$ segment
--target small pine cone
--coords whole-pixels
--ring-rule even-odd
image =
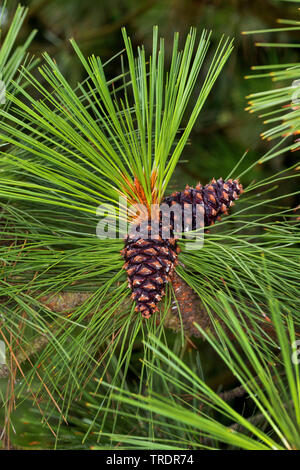
[[[243,191],[242,185],[236,180],[229,179],[226,182],[221,178],[216,181],[214,178],[210,183],[203,187],[200,183],[195,188],[191,188],[187,185],[184,191],[174,193],[162,201],[170,205],[177,203],[184,209],[184,204],[188,203],[192,205],[192,219],[191,224],[187,223],[190,221],[184,221],[184,216],[182,216],[182,231],[189,229],[196,230],[196,209],[197,205],[202,205],[204,209],[204,225],[207,227],[214,224],[216,220],[220,220],[222,214],[226,215],[230,207],[234,205],[234,200],[236,200]]]
[[[159,309],[157,305],[165,293],[165,286],[170,279],[170,276],[177,262],[177,255],[178,247],[175,239],[163,240],[160,235],[157,239],[145,239],[129,235],[125,242],[125,247],[122,253],[125,260],[124,268],[127,272],[129,286],[132,291],[131,298],[136,301],[136,306],[135,310],[141,313],[144,318],[148,318]]]
[[[167,240],[162,237],[163,231],[163,221],[161,212],[159,220],[159,238],[151,238],[151,220],[148,220],[148,239],[138,235],[140,225],[137,223],[131,226],[134,230],[125,241],[125,248],[121,251],[125,261],[124,268],[127,272],[129,286],[132,291],[132,299],[136,301],[136,311],[141,312],[143,317],[148,318],[158,310],[157,304],[165,293],[165,287],[177,263],[177,256],[180,250],[173,232],[194,230],[198,227],[197,210],[200,205],[204,218],[204,223],[206,227],[214,224],[215,220],[219,220],[221,214],[226,214],[228,209],[243,191],[242,186],[237,180],[229,180],[225,182],[220,178],[217,182],[214,178],[205,188],[200,183],[194,189],[187,186],[184,191],[175,193],[161,201],[170,207],[175,204],[179,204],[182,210],[181,219],[182,226],[179,231],[174,215],[171,211],[170,220],[170,236]],[[185,213],[185,205],[193,206],[191,211]]]
[[[214,224],[216,220],[220,220],[222,214],[227,215],[230,207],[234,205],[234,200],[238,199],[243,192],[242,186],[238,180],[234,180],[230,179],[224,182],[225,181],[221,178],[217,180],[214,179],[208,184],[204,187],[202,193],[203,197],[203,201],[205,209],[205,219],[204,217],[205,226],[207,227]]]

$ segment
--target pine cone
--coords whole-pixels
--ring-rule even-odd
[[[216,220],[220,220],[222,214],[227,215],[230,207],[234,205],[234,200],[236,200],[243,191],[242,185],[236,180],[229,179],[226,182],[221,178],[217,180],[214,179],[204,187],[199,183],[195,188],[191,188],[187,185],[185,190],[181,192],[176,192],[163,200],[170,206],[174,203],[180,204],[183,209],[186,203],[192,204],[193,219],[191,224],[192,230],[196,230],[196,205],[203,204],[204,208],[204,224],[206,228],[214,224]],[[184,230],[184,218],[182,230]],[[186,228],[190,224],[185,224]]]
[[[157,305],[165,293],[164,287],[170,279],[170,276],[177,262],[177,255],[179,248],[175,238],[163,240],[161,236],[161,223],[160,226],[160,232],[158,238],[152,239],[144,239],[140,237],[135,233],[128,236],[125,242],[125,247],[122,251],[125,261],[124,268],[126,269],[128,277],[128,284],[132,292],[131,298],[136,301],[136,306],[135,310],[141,313],[143,317],[148,318],[159,309]],[[132,228],[136,231],[136,225]],[[149,227],[150,233],[152,229]]]
[[[180,250],[174,235],[174,231],[178,231],[176,224],[176,217],[171,212],[170,223],[170,238],[162,239],[163,228],[162,221],[162,215],[160,211],[159,220],[159,238],[151,238],[151,220],[148,220],[148,239],[138,235],[140,227],[140,222],[132,223],[132,232],[125,241],[125,248],[121,251],[125,261],[124,268],[127,272],[129,287],[132,291],[132,299],[136,301],[136,311],[141,312],[143,317],[148,318],[159,309],[157,305],[165,293],[165,287],[177,263],[177,256]],[[236,180],[229,180],[225,182],[220,178],[217,182],[214,178],[209,184],[204,187],[199,183],[194,189],[187,186],[184,191],[175,193],[161,201],[170,207],[175,204],[179,204],[182,209],[182,232],[196,229],[196,216],[199,205],[204,213],[204,223],[206,227],[214,224],[215,220],[219,220],[221,214],[225,214],[242,192],[242,185]],[[192,205],[192,210],[184,220],[184,210],[186,205]]]

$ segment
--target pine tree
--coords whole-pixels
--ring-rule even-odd
[[[196,30],[192,28],[180,50],[179,35],[175,33],[170,66],[166,64],[163,40],[154,27],[151,55],[141,46],[134,54],[130,39],[123,28],[124,50],[111,59],[121,63],[119,76],[106,78],[106,66],[98,56],[86,59],[74,39],[71,44],[87,77],[74,88],[67,81],[56,62],[46,53],[38,70],[31,71],[29,65],[21,68],[22,83],[15,79],[7,93],[7,108],[0,108],[1,168],[0,194],[2,234],[1,255],[1,319],[0,332],[8,358],[1,380],[8,377],[6,396],[3,401],[6,442],[26,448],[114,448],[116,442],[123,448],[191,448],[290,449],[299,448],[299,363],[290,359],[299,329],[299,262],[297,212],[285,205],[288,182],[295,177],[294,166],[241,188],[244,178],[257,161],[242,170],[240,166],[246,155],[238,160],[230,174],[203,186],[189,187],[169,195],[172,176],[195,123],[232,50],[232,41],[222,40],[208,62],[210,35],[205,30],[197,40]],[[120,228],[115,238],[96,238],[97,209],[105,207],[110,220],[127,223],[136,235],[140,222],[131,217],[130,209],[137,203],[147,208],[163,202],[169,206],[192,204],[191,220],[183,220],[182,235],[175,237],[175,219],[171,219],[171,237],[164,239],[130,237],[124,241]],[[216,358],[237,381],[237,390],[220,393],[207,385],[197,347],[200,335],[207,340],[207,349]],[[197,204],[202,208],[205,232],[203,249],[192,250],[194,241],[184,232],[194,232]],[[252,404],[246,418],[226,399],[242,395]],[[22,419],[14,419],[14,403],[25,410]],[[268,151],[259,161],[274,159],[280,151]],[[281,185],[282,193],[274,197],[270,191],[275,183]],[[120,196],[130,202],[129,212],[119,205]],[[159,229],[165,228],[159,214]]]

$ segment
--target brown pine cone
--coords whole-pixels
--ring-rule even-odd
[[[170,225],[170,234],[168,240],[162,237],[163,231],[162,214],[160,211],[159,222],[159,238],[151,237],[151,220],[148,220],[148,237],[142,237],[139,233],[141,222],[132,222],[132,232],[125,241],[125,248],[121,251],[125,261],[124,267],[127,272],[129,286],[132,291],[132,299],[136,301],[136,311],[141,312],[143,317],[148,318],[158,309],[157,304],[165,293],[165,287],[177,263],[177,256],[180,250],[173,232],[178,231],[178,225],[176,225],[176,215],[172,214],[169,221]],[[204,226],[208,227],[220,219],[221,214],[227,214],[228,210],[243,191],[242,186],[238,181],[230,179],[224,182],[221,178],[217,181],[214,179],[204,187],[200,183],[194,189],[187,186],[184,191],[175,193],[161,201],[170,207],[178,203],[182,210],[181,218],[182,224],[181,228],[182,232],[196,229],[198,221],[197,216],[199,205],[204,215]],[[191,205],[192,209],[187,216],[184,211],[187,205]]]

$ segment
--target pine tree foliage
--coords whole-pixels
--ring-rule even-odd
[[[279,150],[277,149],[276,153],[288,150],[294,151],[298,150],[299,146],[297,136],[300,132],[300,61],[287,64],[268,64],[260,66],[253,66],[252,69],[259,72],[245,77],[249,79],[254,78],[271,79],[277,86],[258,93],[254,93],[248,96],[249,101],[249,105],[246,109],[253,113],[260,113],[260,117],[264,119],[264,124],[268,125],[268,130],[265,130],[261,135],[263,139],[272,140],[277,139],[281,137],[281,145],[286,145]],[[281,27],[276,28],[252,31],[247,31],[242,34],[268,33],[300,31],[300,27],[299,18],[291,19],[283,19],[281,18],[277,20]],[[300,43],[293,41],[292,43],[268,42],[262,42],[256,43],[257,47],[278,48],[279,53],[284,48],[300,48]],[[296,136],[291,141],[290,136]],[[300,3],[298,0],[294,3]]]
[[[229,215],[209,230],[202,250],[190,250],[192,240],[180,239],[177,273],[196,294],[212,323],[215,336],[198,326],[201,333],[245,390],[254,411],[262,415],[255,424],[236,411],[200,378],[202,369],[200,354],[189,349],[190,339],[184,336],[184,324],[177,334],[169,333],[164,323],[176,300],[170,283],[158,312],[146,321],[134,311],[122,258],[123,238],[99,239],[96,235],[99,204],[110,203],[109,216],[117,215],[118,221],[128,222],[124,207],[118,205],[120,196],[126,195],[131,203],[160,201],[168,194],[171,178],[196,120],[232,49],[232,42],[223,39],[209,58],[209,34],[205,31],[199,36],[193,28],[180,49],[179,36],[175,33],[170,68],[166,65],[163,41],[154,27],[152,53],[148,56],[142,46],[134,53],[130,39],[123,29],[124,50],[109,59],[121,64],[118,77],[106,78],[105,65],[99,57],[85,58],[75,41],[71,43],[86,73],[86,79],[73,90],[54,61],[47,53],[37,75],[26,66],[21,69],[21,76],[31,87],[26,89],[16,80],[12,84],[18,94],[7,91],[8,108],[0,108],[0,139],[8,145],[2,149],[0,168],[6,170],[0,182],[1,226],[0,258],[1,266],[0,302],[2,311],[0,331],[7,353],[7,391],[1,391],[6,428],[13,443],[27,449],[33,441],[35,447],[112,448],[120,441],[124,448],[217,448],[224,445],[242,448],[299,448],[299,368],[290,359],[292,346],[299,331],[299,259],[297,214],[288,202],[296,195],[287,190],[288,182],[296,176],[296,165],[249,185]],[[257,162],[251,163],[248,170],[239,170],[246,153],[224,179],[241,179]],[[275,158],[277,154],[272,149],[259,160]],[[17,416],[25,403],[24,417]]]
[[[18,73],[18,69],[22,63],[27,65],[30,70],[35,63],[28,59],[27,50],[37,31],[33,30],[23,44],[16,46],[15,44],[27,14],[27,9],[21,6],[18,6],[10,22],[9,28],[5,32],[6,15],[11,14],[7,7],[7,1],[4,1],[1,7],[0,16],[0,27],[1,41],[0,56],[1,104],[1,109],[7,110],[9,105],[9,100],[6,100],[6,91],[12,94],[17,93],[17,88],[14,82],[15,82],[21,87],[25,87],[26,83]]]
[[[234,344],[220,323],[215,324],[215,333],[202,331],[211,354],[214,349],[226,368],[236,376],[238,385],[235,389],[218,393],[209,386],[202,376],[202,365],[199,357],[196,362],[178,340],[172,348],[152,333],[144,340],[146,348],[151,350],[155,358],[152,362],[145,358],[143,363],[151,372],[151,385],[145,383],[141,394],[137,385],[135,390],[125,381],[119,386],[96,376],[88,385],[80,399],[75,401],[70,410],[68,426],[62,424],[57,448],[90,449],[112,449],[115,445],[118,450],[135,449],[178,450],[193,449],[295,450],[299,448],[300,402],[299,359],[300,355],[294,321],[283,302],[278,302],[269,291],[266,300],[269,304],[270,321],[274,324],[274,335],[270,338],[262,335],[256,321],[245,324],[245,315],[250,313],[246,304],[241,305],[237,313],[234,299],[229,300],[220,290],[217,313],[237,339]],[[55,441],[49,429],[38,427],[39,420],[36,408],[27,400],[23,420],[25,424],[18,422],[15,442],[28,448],[52,446]],[[242,412],[235,411],[235,401],[244,398],[244,408]],[[59,422],[59,413],[56,409],[51,420],[52,425]],[[114,391],[109,401],[105,392],[107,389]],[[109,372],[113,373],[113,363]],[[107,416],[107,420],[103,421],[103,415]],[[113,423],[113,432],[109,426]],[[264,275],[269,278],[268,271]]]

